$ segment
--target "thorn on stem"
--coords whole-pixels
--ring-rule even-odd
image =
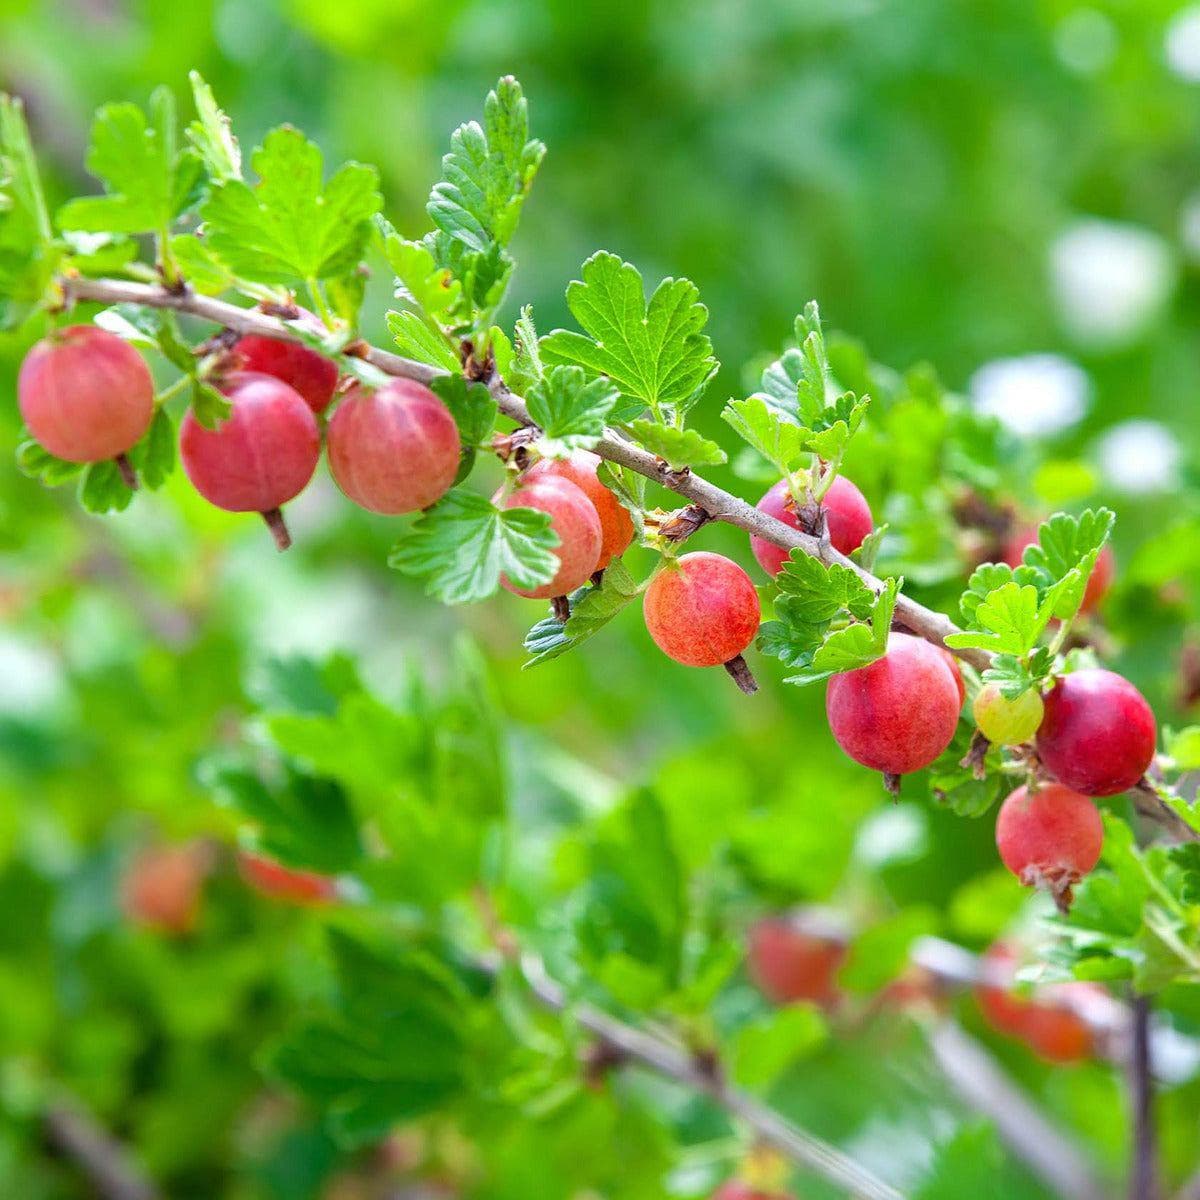
[[[292,541],[281,511],[278,507],[265,511],[261,514],[271,532],[278,550],[285,551],[291,546]]]
[[[114,457],[114,461],[125,484],[130,490],[138,490],[139,482],[136,472],[129,458],[124,452]]]
[[[751,696],[758,691],[758,685],[744,657],[740,654],[723,664],[725,669],[743,693]]]

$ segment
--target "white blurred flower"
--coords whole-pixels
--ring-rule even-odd
[[[54,654],[44,645],[12,633],[2,633],[0,637],[0,713],[27,716],[53,708],[64,698],[62,670]]]
[[[1055,48],[1061,62],[1069,69],[1079,74],[1089,75],[1098,73],[1112,62],[1117,48],[1117,32],[1112,20],[1105,14],[1093,8],[1079,8],[1064,17],[1055,29],[1054,38]]]
[[[995,417],[1012,432],[1024,437],[1046,437],[1062,431],[1077,423],[1086,413],[1090,400],[1090,382],[1083,369],[1070,360],[1056,354],[1036,354],[995,360],[979,368],[970,379],[969,388],[977,412]]]
[[[1175,75],[1188,82],[1200,82],[1200,5],[1191,5],[1179,12],[1168,24],[1165,37],[1165,56],[1168,67]]]
[[[1106,432],[1098,444],[1097,453],[1102,472],[1110,486],[1127,493],[1144,494],[1171,490],[1178,485],[1181,448],[1175,435],[1161,423],[1145,419],[1134,419],[1120,423]]]
[[[1174,262],[1168,243],[1151,231],[1131,225],[1091,218],[1077,221],[1058,236],[1051,250],[1051,282],[1061,321],[1072,336],[1087,344],[1116,347],[1130,342],[1159,314],[1174,286]]]

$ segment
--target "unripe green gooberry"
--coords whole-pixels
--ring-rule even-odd
[[[1027,690],[1012,700],[1007,698],[996,684],[987,684],[978,692],[973,705],[973,715],[979,730],[993,743],[999,745],[1019,745],[1029,740],[1035,735],[1043,720],[1044,704],[1040,694],[1034,689]]]

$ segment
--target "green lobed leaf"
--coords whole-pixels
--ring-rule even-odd
[[[204,165],[195,150],[177,150],[175,103],[169,88],[158,88],[150,98],[149,115],[130,101],[105,105],[96,113],[87,160],[88,171],[105,185],[106,195],[74,198],[59,210],[58,223],[65,229],[119,233],[165,232],[177,217],[198,203],[205,179]]]
[[[718,367],[709,338],[703,332],[709,312],[699,300],[699,291],[689,279],[664,279],[646,304],[642,277],[634,266],[603,250],[590,257],[582,268],[582,281],[572,281],[567,290],[567,305],[587,335],[559,329],[540,340],[541,357],[546,364],[578,364],[595,374],[607,375],[630,402],[631,416],[647,406],[657,412],[664,404],[685,410],[696,400]]]
[[[808,448],[808,432],[791,419],[770,406],[764,397],[756,395],[744,400],[731,400],[722,412],[722,418],[731,425],[741,438],[773,464],[781,475],[790,475],[803,464]]]
[[[461,371],[462,363],[446,338],[433,329],[413,310],[389,311],[386,316],[386,324],[400,353],[410,358],[453,372]]]
[[[358,266],[370,235],[371,219],[381,208],[377,169],[357,163],[346,163],[324,183],[322,151],[298,131],[285,125],[270,132],[251,157],[259,182],[253,186],[232,177],[215,187],[202,208],[208,246],[237,277],[272,284],[291,284],[346,275]]]
[[[454,418],[464,447],[475,449],[484,447],[491,438],[497,414],[497,403],[485,385],[475,381],[469,383],[461,373],[435,378],[429,386],[444,402]]]
[[[377,214],[376,221],[385,255],[397,279],[397,298],[407,299],[429,316],[436,319],[454,311],[462,300],[462,287],[459,281],[453,278],[449,269],[436,263],[432,251],[426,243],[412,241],[402,238],[385,218]]]
[[[450,152],[443,158],[443,178],[434,187],[426,209],[437,228],[470,251],[480,254],[507,243],[515,231],[522,206],[545,154],[545,145],[528,137],[528,103],[517,80],[506,75],[486,97],[482,126],[473,120],[459,127],[452,136]]]
[[[722,465],[728,460],[725,452],[717,443],[705,438],[693,429],[681,429],[676,426],[638,419],[632,422],[628,427],[632,435],[643,448],[666,462],[672,470],[700,467]]]
[[[591,584],[579,589],[570,596],[570,616],[565,623],[551,615],[536,623],[525,636],[524,644],[531,657],[522,665],[524,669],[549,661],[577,647],[596,633],[641,594],[641,587],[619,558],[611,561],[604,571],[599,584]]]
[[[26,429],[22,428],[19,435],[16,456],[17,465],[23,474],[50,487],[60,486],[76,478],[85,468],[85,464],[75,463],[57,458],[35,441]]]
[[[418,519],[404,539],[396,545],[389,558],[389,566],[424,580],[427,592],[445,603],[457,604],[484,599],[496,592],[503,574],[519,589],[532,589],[552,579],[560,564],[552,548],[559,544],[546,513],[527,508],[501,509],[485,498],[457,487]]]
[[[530,415],[544,433],[537,443],[539,451],[547,457],[566,457],[576,450],[591,449],[603,435],[607,419],[618,399],[618,392],[605,377],[587,378],[583,368],[576,366],[557,366],[547,375],[535,381],[525,394]]]

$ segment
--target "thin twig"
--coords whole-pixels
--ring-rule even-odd
[[[1153,1081],[1150,1042],[1150,1021],[1151,1005],[1148,997],[1136,994],[1131,1001],[1131,1041],[1128,1069],[1128,1076],[1133,1132],[1129,1194],[1130,1200],[1160,1200],[1161,1193],[1158,1174],[1156,1129],[1154,1114]]]
[[[934,1026],[928,1039],[935,1059],[951,1084],[970,1107],[989,1118],[1013,1153],[1064,1200],[1103,1200],[1105,1191],[1093,1175],[1085,1153],[1064,1132],[1054,1126],[997,1065],[983,1047],[950,1020]]]
[[[559,985],[548,976],[539,958],[524,954],[520,963],[524,978],[540,1003],[558,1012],[569,1008],[572,1017],[622,1060],[636,1062],[705,1095],[787,1157],[861,1200],[903,1200],[903,1194],[878,1178],[831,1145],[795,1125],[748,1094],[730,1085],[720,1074],[687,1051],[654,1034],[629,1026],[588,1003],[571,1003]]]
[[[159,1191],[131,1158],[128,1149],[97,1124],[94,1119],[73,1101],[61,1100],[46,1112],[44,1119],[47,1140],[56,1152],[76,1165],[87,1179],[99,1200],[159,1200]]]

